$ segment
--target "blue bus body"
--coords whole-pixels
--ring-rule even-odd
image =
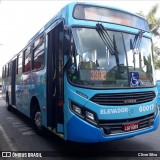
[[[111,81],[108,81],[112,87],[86,87],[93,84],[99,86],[108,84],[104,82],[99,85],[99,80],[104,80],[102,74],[107,72],[99,72],[96,70],[91,72],[93,75],[93,83],[89,84],[88,80],[83,82],[84,87],[75,80],[71,81],[68,75],[71,75],[72,79],[78,78],[70,72],[71,68],[67,66],[74,58],[69,59],[69,55],[63,53],[65,49],[62,50],[58,48],[64,47],[65,41],[60,41],[64,35],[62,34],[64,30],[70,33],[70,29],[78,27],[94,28],[100,22],[108,31],[113,30],[118,34],[122,32],[135,35],[141,30],[138,28],[129,26],[122,24],[110,23],[103,21],[99,22],[96,20],[89,20],[78,18],[74,18],[73,12],[77,3],[71,3],[66,6],[54,17],[38,32],[31,39],[25,48],[3,67],[3,75],[2,90],[3,96],[8,104],[9,108],[13,107],[32,119],[36,121],[36,129],[40,131],[42,126],[50,130],[65,140],[69,140],[79,142],[101,142],[121,139],[135,136],[153,131],[157,129],[159,124],[159,111],[157,103],[158,92],[155,84],[150,85],[151,78],[144,77],[146,86],[140,87],[140,85],[129,87],[123,87],[125,80],[121,79],[116,80],[116,71],[110,70],[111,75],[115,74],[113,83],[117,84],[122,83],[121,87],[114,87]],[[137,70],[136,72],[131,70],[129,73],[127,69],[123,72],[123,76],[130,73],[135,74],[134,78],[141,76],[141,71]],[[121,11],[132,16],[142,19],[141,17],[115,8],[107,8],[116,11]],[[90,67],[87,71],[81,70],[82,76],[85,80],[90,69]],[[150,31],[145,31],[142,36],[149,38],[146,41],[151,38]],[[52,50],[56,53],[56,56],[53,56]],[[71,46],[69,53],[73,51]],[[120,103],[121,98],[124,104]],[[96,74],[101,74],[100,78]],[[128,24],[130,22],[123,22]],[[106,101],[107,98],[110,102]],[[58,49],[55,49],[56,45]],[[146,66],[148,64],[144,62]]]
[[[160,80],[157,81],[158,94],[158,105],[160,108]]]

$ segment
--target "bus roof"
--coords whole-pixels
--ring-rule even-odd
[[[122,9],[115,7],[107,6],[99,4],[92,3],[88,2],[87,3],[85,2],[72,2],[68,4],[61,9],[55,16],[40,29],[28,42],[27,44],[28,44],[33,41],[36,37],[42,33],[57,20],[61,18],[64,18],[66,26],[67,25],[71,25],[71,22],[70,24],[69,19],[71,19],[72,18],[73,20],[72,11],[73,13],[74,7],[77,4],[81,4],[94,6],[105,7],[103,8],[113,9],[119,11],[120,11],[136,16],[145,20],[144,18],[139,15],[132,13],[123,9]]]

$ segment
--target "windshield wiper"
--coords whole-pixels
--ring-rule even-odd
[[[119,70],[119,55],[118,57],[119,51],[118,53],[116,42],[114,34],[113,37],[113,41],[107,31],[102,24],[97,23],[96,26],[96,30],[103,41],[105,45],[111,54],[112,55],[114,55],[116,60],[116,63]]]
[[[103,25],[98,23],[97,25],[96,23],[96,30],[103,41],[105,45],[105,47],[106,45],[112,55],[114,54],[114,49],[112,40],[109,35],[107,31],[105,29]]]
[[[145,32],[145,31],[140,30],[135,36],[133,43],[133,49],[137,48],[139,50],[141,43],[142,37]]]

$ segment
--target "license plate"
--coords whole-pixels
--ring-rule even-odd
[[[125,131],[126,132],[135,130],[139,129],[139,122],[134,122],[136,123],[132,123],[124,124],[123,127],[123,131]]]

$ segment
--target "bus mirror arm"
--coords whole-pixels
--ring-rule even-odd
[[[130,39],[130,49],[133,50],[134,49],[132,39]]]

